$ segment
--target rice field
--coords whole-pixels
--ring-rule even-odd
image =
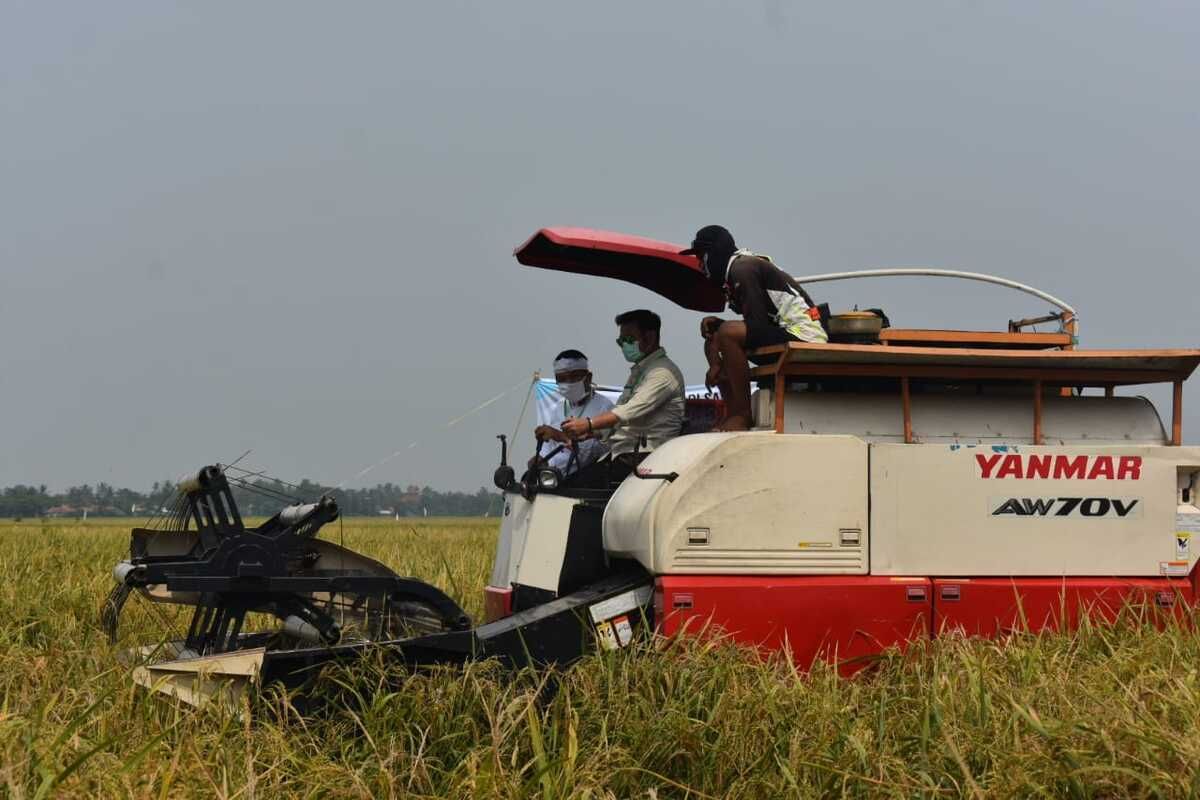
[[[626,798],[787,797],[1191,797],[1200,794],[1200,636],[1190,622],[1160,632],[1130,608],[1115,627],[1086,627],[1075,635],[1018,635],[1003,643],[947,638],[889,656],[869,673],[847,681],[821,665],[805,675],[781,657],[765,663],[713,636],[594,656],[559,676],[531,673],[508,677],[489,664],[417,676],[374,660],[326,674],[318,690],[330,701],[317,716],[300,717],[282,692],[267,689],[245,715],[214,706],[198,711],[135,688],[97,624],[97,611],[111,584],[110,567],[126,551],[129,520],[93,522],[0,521],[0,794],[7,797],[261,798],[462,797]],[[496,533],[495,520],[350,520],[327,527],[327,536],[444,588],[477,617]],[[151,619],[136,611],[128,619],[128,632]]]

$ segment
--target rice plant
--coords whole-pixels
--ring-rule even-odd
[[[1132,607],[1112,626],[1086,625],[1074,634],[1015,634],[1003,642],[946,637],[885,657],[869,672],[845,680],[824,664],[804,672],[782,655],[764,660],[715,633],[589,657],[567,672],[506,674],[493,663],[414,674],[374,656],[327,671],[318,683],[319,711],[302,717],[286,692],[268,686],[241,715],[215,705],[198,711],[135,688],[95,621],[100,602],[111,585],[110,567],[126,550],[129,521],[0,523],[0,794],[13,798],[106,796],[146,798],[571,797],[1188,797],[1200,794],[1200,641],[1193,619],[1162,629]],[[496,534],[495,520],[352,520],[330,526],[325,535],[443,588],[478,617]],[[131,615],[126,625],[155,624],[146,614]]]

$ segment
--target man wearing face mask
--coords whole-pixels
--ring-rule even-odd
[[[711,225],[700,229],[695,236],[691,247],[680,252],[697,256],[705,274],[712,283],[723,288],[731,310],[743,316],[743,321],[706,317],[701,321],[701,334],[705,341],[705,353],[709,366],[705,382],[708,387],[719,386],[728,409],[728,416],[719,429],[728,431],[747,430],[751,422],[749,372],[747,351],[793,341],[822,343],[828,340],[820,321],[820,315],[812,299],[797,281],[782,270],[768,257],[737,247],[730,232],[722,226]]]
[[[634,310],[618,315],[615,320],[619,328],[618,344],[626,360],[631,363],[630,375],[616,405],[610,410],[598,415],[568,419],[562,425],[562,432],[575,439],[605,438],[615,459],[631,454],[635,449],[645,452],[652,450],[680,434],[685,414],[684,383],[680,370],[667,356],[660,343],[661,318],[649,310]]]
[[[558,469],[565,477],[589,466],[608,452],[608,446],[597,438],[578,442],[573,457],[572,440],[559,429],[565,419],[596,417],[610,410],[614,406],[609,399],[594,391],[587,357],[580,350],[570,349],[557,354],[553,365],[556,382],[563,400],[556,410],[558,415],[554,425],[540,425],[534,431],[538,440],[547,443],[540,449],[545,453],[550,453],[561,444],[566,446],[540,463]],[[536,459],[531,459],[530,466],[534,466]]]

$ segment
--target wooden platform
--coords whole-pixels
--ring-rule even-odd
[[[1065,332],[1006,332],[884,328],[880,334],[880,344],[898,346],[913,345],[929,347],[954,347],[1016,349],[1039,349],[1070,348],[1073,343],[1072,335]]]

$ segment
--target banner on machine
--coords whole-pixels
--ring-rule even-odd
[[[535,397],[537,420],[538,426],[558,423],[564,400],[557,387],[557,383],[552,379],[539,379],[535,385]],[[721,396],[716,388],[710,390],[702,384],[685,386],[685,397],[689,399],[717,399]],[[616,404],[623,387],[609,385],[595,384],[593,389]]]

